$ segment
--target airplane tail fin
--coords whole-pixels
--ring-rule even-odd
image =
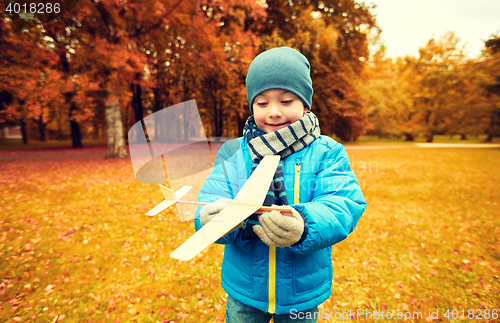
[[[159,184],[161,191],[165,198],[166,199],[145,214],[151,216],[156,215],[162,211],[175,203],[183,197],[193,186],[185,186],[180,189],[176,192],[169,188],[161,184]]]

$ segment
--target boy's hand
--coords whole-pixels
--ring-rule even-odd
[[[232,202],[232,199],[220,199],[216,201],[215,201],[204,206],[200,211],[200,221],[203,227],[206,223],[207,223],[227,206]]]
[[[200,221],[202,226],[206,225],[206,224],[211,220],[227,206],[234,201],[231,199],[221,199],[206,205],[200,210]],[[240,224],[236,226],[225,235],[224,237],[231,232],[243,226],[241,222]]]
[[[268,212],[262,214],[259,218],[260,225],[254,225],[253,230],[263,242],[270,246],[286,247],[290,246],[299,241],[304,230],[304,221],[298,212],[292,208],[293,217],[285,216],[280,212],[275,210]]]

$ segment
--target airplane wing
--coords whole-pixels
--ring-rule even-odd
[[[174,201],[169,201],[165,200],[163,201],[157,205],[152,209],[145,214],[149,216],[154,216],[156,215],[176,202]]]
[[[193,187],[191,186],[185,186],[180,189],[176,192],[175,193],[170,189],[166,187],[159,183],[163,196],[164,194],[165,200],[160,203],[152,209],[145,214],[149,216],[154,216],[178,201]]]
[[[261,207],[263,203],[280,160],[280,156],[265,156],[240,190],[231,204],[226,207],[216,216],[187,240],[169,255],[173,258],[185,261],[190,260],[233,228],[247,218]]]

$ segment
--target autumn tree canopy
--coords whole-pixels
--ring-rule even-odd
[[[424,136],[427,142],[431,142],[435,134],[462,135],[462,139],[469,135],[476,135],[496,132],[496,96],[487,90],[494,88],[496,70],[494,66],[496,57],[492,50],[486,50],[482,56],[476,59],[472,59],[465,56],[454,33],[449,33],[439,39],[432,39],[420,49],[418,58],[409,56],[403,58],[387,59],[383,50],[375,53],[362,72],[362,80],[358,85],[368,103],[369,119],[371,123],[370,133],[385,136],[403,137],[411,142],[418,136]]]
[[[81,137],[106,138],[108,146],[107,157],[126,157],[126,133],[131,126],[150,114],[177,103],[195,99],[208,137],[240,136],[249,112],[244,81],[248,67],[253,58],[261,52],[277,46],[290,46],[302,52],[310,61],[314,92],[312,110],[320,117],[322,132],[345,141],[353,140],[368,131],[373,134],[405,137],[408,141],[423,135],[430,142],[435,134],[488,134],[491,138],[497,134],[499,126],[498,115],[498,36],[486,42],[487,49],[481,58],[472,61],[463,55],[454,34],[430,40],[417,57],[386,59],[383,51],[369,54],[368,43],[377,25],[367,5],[350,0],[312,1],[257,1],[211,0],[189,1],[172,0],[156,1],[98,1],[83,0],[64,15],[50,22],[16,32],[11,29],[6,14],[2,13],[0,41],[3,66],[0,72],[0,123],[4,126],[21,125],[25,143],[30,137],[38,140],[71,138],[75,148],[81,146]],[[150,136],[167,136],[159,127]],[[178,136],[187,136],[189,132],[178,130]]]

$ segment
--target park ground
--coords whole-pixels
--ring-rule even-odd
[[[0,140],[0,152],[6,152],[11,151],[15,152],[20,151],[30,151],[48,149],[65,149],[71,147],[71,140],[48,140],[44,142],[38,141],[31,141],[26,145],[21,144],[20,140],[10,141]],[[425,138],[421,137],[417,137],[413,142],[406,141],[402,138],[380,138],[377,136],[360,136],[355,142],[343,142],[344,145],[348,146],[371,145],[413,145],[419,143],[425,143]],[[460,135],[455,135],[451,136],[447,135],[436,135],[434,138],[434,143],[478,144],[483,143],[487,136],[486,135],[468,136],[466,140],[462,140]],[[102,147],[106,146],[106,142],[104,139],[96,140],[85,139],[82,141],[84,147]],[[500,144],[500,137],[494,137],[490,143],[496,144]],[[337,141],[341,141],[339,139],[334,137]]]
[[[102,142],[84,142],[85,148],[75,151],[67,148],[67,144],[35,143],[28,146],[0,144],[0,212],[0,321],[14,322],[223,322],[226,294],[219,283],[223,246],[213,245],[188,263],[169,258],[170,253],[195,231],[192,221],[180,221],[179,216],[193,216],[193,207],[171,208],[155,217],[146,217],[145,213],[163,199],[157,186],[139,183],[134,177],[130,159],[104,159]],[[500,272],[499,235],[500,148],[449,148],[351,149],[346,145],[353,169],[363,190],[368,206],[353,233],[345,240],[332,248],[333,284],[331,296],[319,309],[330,316],[319,322],[333,322],[335,313],[355,311],[413,315],[407,322],[431,321],[429,313],[439,311],[437,322],[469,322],[471,310],[474,318],[494,322],[493,312],[500,310]],[[362,138],[356,145],[409,145],[401,141],[378,141],[374,138]],[[189,178],[189,184],[200,187],[206,174]],[[464,143],[457,138],[439,138],[435,141]],[[481,138],[472,138],[467,142],[480,144]],[[361,315],[359,321],[378,321]],[[191,192],[186,199],[195,199],[197,195]]]

